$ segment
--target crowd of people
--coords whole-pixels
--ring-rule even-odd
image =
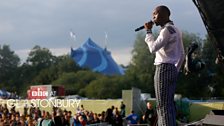
[[[125,122],[126,123],[135,124],[142,122],[146,123],[148,117],[152,116],[150,111],[147,115],[145,115],[141,116],[144,118],[139,118],[137,114],[134,114],[134,110],[130,115],[126,116],[125,115],[125,106],[123,102],[121,102],[121,104],[120,108],[119,108],[112,106],[105,111],[102,111],[102,112],[98,114],[91,111],[85,110],[83,105],[82,105],[77,109],[75,113],[70,112],[72,111],[68,111],[65,109],[63,110],[59,108],[53,107],[52,112],[52,113],[49,112],[44,110],[40,110],[40,108],[31,105],[30,107],[25,106],[22,114],[17,110],[16,112],[16,107],[11,105],[10,109],[5,103],[4,105],[0,104],[0,126],[84,126],[92,124],[98,124],[103,123],[108,124],[112,126],[123,126]],[[147,112],[148,108],[146,111]]]

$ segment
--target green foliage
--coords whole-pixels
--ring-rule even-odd
[[[99,73],[96,73],[89,70],[80,68],[68,55],[58,56],[54,56],[47,48],[43,48],[39,46],[35,46],[30,52],[26,62],[19,66],[20,58],[6,45],[0,46],[0,88],[5,88],[10,91],[16,91],[21,95],[25,96],[26,92],[30,85],[45,84],[64,85],[67,94],[77,94],[91,98],[120,98],[123,90],[131,89],[133,87],[139,88],[144,92],[150,93],[154,97],[154,88],[153,84],[154,72],[154,54],[150,53],[147,45],[144,41],[145,33],[141,32],[137,34],[132,53],[132,59],[130,64],[125,68],[127,69],[125,75],[121,76],[106,76]],[[176,93],[181,94],[185,97],[193,98],[210,97],[224,97],[224,77],[223,66],[214,63],[217,53],[212,43],[208,37],[203,40],[199,35],[187,32],[183,32],[183,40],[185,49],[187,52],[187,48],[193,41],[200,45],[194,55],[198,59],[202,60],[207,64],[204,70],[186,75],[181,71],[178,78]]]
[[[10,47],[7,45],[5,45],[1,46],[0,44],[0,83],[2,83],[2,88],[10,89],[15,88],[13,84],[16,82],[17,76],[17,72],[20,61],[19,57],[13,52],[15,51],[11,51]]]
[[[132,52],[132,60],[131,64],[128,69],[125,75],[132,79],[130,79],[130,88],[132,87],[136,87],[141,89],[144,92],[153,92],[153,84],[154,68],[154,64],[153,66],[154,60],[154,55],[152,54],[150,54],[148,47],[144,40],[145,36],[145,34],[141,32],[139,33],[138,33],[135,41],[134,48]]]
[[[30,52],[28,57],[27,59],[27,63],[36,68],[37,71],[39,71],[50,66],[52,66],[50,65],[56,62],[56,60],[55,62],[56,57],[52,55],[53,54],[49,51],[50,50],[46,48],[42,48],[39,46],[35,46]]]
[[[101,77],[101,78],[91,82],[87,87],[86,85],[85,92],[87,97],[90,98],[99,98],[103,99],[108,98],[120,98],[121,96],[121,90],[118,90],[118,83],[117,79],[116,79],[113,77],[108,77],[105,76]]]
[[[57,80],[60,76],[61,75],[64,73],[75,72],[81,69],[69,56],[66,55],[64,56],[55,57],[55,62],[51,64],[51,66],[47,68],[40,71],[38,75],[36,75],[32,81],[32,83],[43,84],[49,84],[53,82],[51,81]]]
[[[190,33],[186,31],[183,31],[182,35],[184,47],[185,47],[185,50],[187,50],[187,47],[193,42],[198,44],[199,45],[199,49],[203,48],[202,47],[202,44],[203,40],[199,35],[194,33]]]
[[[207,67],[209,71],[214,72],[216,67],[217,67],[215,63],[215,59],[217,55],[216,48],[215,50],[214,44],[207,35],[205,41],[204,39],[203,53],[202,57],[203,59],[206,63],[206,67]]]
[[[56,80],[52,82],[52,84],[59,85],[64,85],[66,90],[68,90],[68,94],[72,93],[74,94],[78,94],[80,90],[85,88],[91,81],[96,80],[96,78],[100,77],[100,75],[96,73],[89,71],[79,71],[76,73],[74,72],[64,73]],[[86,94],[81,94],[84,95]]]
[[[216,50],[214,47],[214,43],[207,37],[203,40],[198,35],[192,34],[188,34],[184,33],[183,40],[186,46],[187,45],[192,41],[196,42],[200,45],[198,51],[197,49],[195,57],[199,59],[204,62],[205,62],[206,66],[204,70],[194,73],[189,74],[191,75],[185,75],[182,73],[180,74],[178,83],[177,88],[177,93],[179,93],[186,97],[192,98],[195,99],[202,98],[219,97],[223,97],[223,91],[224,87],[222,83],[224,82],[223,76],[223,67],[219,65],[215,64]]]
[[[75,72],[81,70],[81,69],[72,59],[69,55],[63,55],[65,56],[61,56],[57,57],[56,62],[56,66],[58,70],[58,74],[61,74],[69,72]]]
[[[183,69],[183,64],[181,71],[181,73],[179,73],[179,76],[176,89],[176,93],[181,94],[186,97],[203,97],[206,95],[207,91],[207,85],[206,83],[201,81],[203,79],[207,77],[207,74],[204,74],[205,71],[201,71],[196,73],[192,73],[188,75],[185,75]],[[191,43],[196,43],[200,46],[198,48],[194,53],[194,57],[196,61],[196,59],[200,59],[202,58],[201,53],[202,49],[203,39],[200,38],[199,35],[191,33],[189,33],[186,31],[184,31],[183,34],[182,39],[183,37],[183,42],[185,49],[186,55],[189,47]],[[198,92],[198,90],[201,90],[201,92]]]
[[[223,86],[224,80],[224,74],[223,69],[224,71],[224,65],[222,64],[215,64],[215,59],[216,61],[217,54],[214,42],[212,42],[210,38],[207,36],[206,40],[204,41],[203,54],[202,56],[206,64],[207,73],[210,79],[210,83],[208,85],[210,89],[210,91],[209,93],[211,97],[223,97],[224,95],[224,84]]]

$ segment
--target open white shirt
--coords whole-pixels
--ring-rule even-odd
[[[169,63],[174,64],[177,68],[178,72],[179,71],[184,60],[184,54],[185,56],[184,50],[182,38],[182,34],[172,23],[171,21],[163,26],[156,40],[154,38],[152,34],[153,33],[147,33],[145,39],[145,41],[147,44],[151,53],[155,53],[156,57],[155,58],[154,65],[158,65],[162,63]]]

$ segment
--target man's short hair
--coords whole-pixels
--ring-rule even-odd
[[[161,9],[161,11],[167,13],[167,14],[169,17],[171,13],[168,7],[164,5],[158,6],[159,9]]]

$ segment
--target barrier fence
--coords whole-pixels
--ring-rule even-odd
[[[129,124],[126,126],[151,126],[148,124]]]
[[[95,124],[90,124],[86,126],[113,126],[111,124],[105,123],[97,123]]]
[[[111,124],[105,123],[97,123],[95,124],[90,124],[86,126],[113,126]],[[148,124],[127,124],[127,126],[151,126]]]

